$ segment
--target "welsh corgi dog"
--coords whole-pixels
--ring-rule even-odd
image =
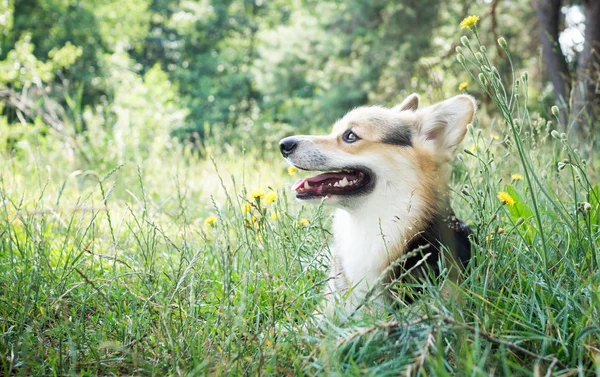
[[[362,304],[374,287],[383,281],[392,281],[400,276],[404,278],[438,274],[442,259],[460,272],[470,259],[469,228],[457,219],[450,207],[448,185],[451,163],[457,148],[463,139],[476,110],[476,101],[469,95],[459,95],[425,108],[419,108],[419,95],[411,94],[400,104],[391,108],[377,106],[359,107],[352,110],[334,124],[332,133],[322,136],[291,136],[280,141],[280,151],[288,162],[299,170],[323,172],[312,177],[298,180],[293,186],[298,200],[309,202],[323,203],[334,207],[332,256],[324,310],[325,315],[333,315],[335,308],[341,308],[341,312],[350,314]],[[378,299],[382,305],[392,293],[389,289],[387,294],[380,294]]]

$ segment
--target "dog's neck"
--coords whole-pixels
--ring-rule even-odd
[[[357,209],[353,210],[337,210],[334,219],[334,252],[337,260],[344,274],[350,285],[358,285],[363,289],[373,286],[384,270],[394,261],[401,257],[415,236],[425,231],[433,215],[443,210],[447,205],[445,197],[436,204],[425,203],[416,195],[411,192],[404,195],[399,195],[393,201],[383,197],[379,203],[373,200]]]

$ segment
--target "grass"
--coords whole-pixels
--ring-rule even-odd
[[[421,300],[388,312],[368,306],[347,322],[316,325],[311,321],[327,273],[330,211],[320,207],[305,208],[291,198],[286,164],[273,152],[208,152],[215,160],[190,156],[179,146],[169,146],[145,158],[109,159],[96,164],[75,159],[61,141],[47,137],[42,143],[18,143],[12,152],[0,156],[0,375],[64,375],[313,375],[317,374],[360,375],[484,376],[489,375],[600,375],[600,273],[598,269],[600,210],[597,176],[564,136],[551,132],[556,126],[528,110],[526,75],[506,85],[473,56],[464,67],[480,73],[501,114],[492,121],[469,128],[464,150],[455,161],[452,189],[453,208],[474,229],[474,258],[469,275],[447,298],[434,283],[425,286]],[[249,195],[253,189],[278,192],[274,203]],[[496,195],[506,191],[515,204],[504,204]],[[211,215],[217,218],[211,225],[205,222]]]

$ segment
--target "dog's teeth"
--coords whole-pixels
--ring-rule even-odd
[[[340,185],[341,187],[345,187],[349,185],[349,182],[345,176],[341,182],[340,180]]]
[[[336,187],[341,187],[340,184],[341,183],[336,181],[333,186]]]
[[[310,187],[309,183],[307,182],[309,181],[305,181],[304,183],[304,187],[305,189],[309,189]]]

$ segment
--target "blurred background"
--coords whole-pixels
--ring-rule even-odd
[[[460,43],[460,21],[468,14],[480,15],[479,36],[489,47],[493,63],[507,74],[510,66],[496,40],[500,35],[508,39],[516,71],[529,70],[531,108],[544,116],[552,104],[560,105],[564,122],[571,121],[571,131],[584,137],[593,131],[599,72],[597,54],[590,48],[600,42],[600,1],[590,0],[378,0],[369,2],[354,0],[179,0],[1,0],[0,5],[0,126],[2,149],[11,150],[11,144],[32,137],[37,142],[51,133],[70,140],[68,147],[85,161],[101,158],[107,149],[122,158],[130,147],[138,158],[173,141],[190,143],[200,154],[209,145],[221,148],[271,149],[280,137],[294,132],[325,131],[334,120],[358,104],[395,104],[412,92],[419,92],[427,103],[466,91],[485,104],[485,97],[455,58],[455,49]],[[493,110],[483,115],[479,118],[494,117]]]

